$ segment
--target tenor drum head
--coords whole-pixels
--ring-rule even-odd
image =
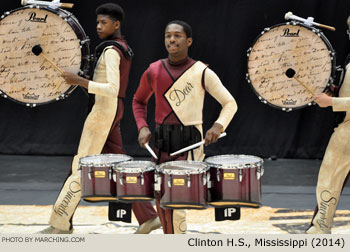
[[[84,64],[86,54],[89,54],[89,48],[85,46],[82,50],[81,41],[86,39],[85,33],[73,15],[70,13],[61,9],[55,10],[37,6],[36,8],[30,7],[25,7],[5,13],[0,19],[0,93],[5,97],[24,104],[28,106],[33,106],[64,98],[73,90],[72,86],[66,84],[60,73],[42,56],[45,55],[60,68],[71,72],[78,73]],[[41,55],[37,56],[32,53],[32,48],[36,45],[40,45],[42,49]]]
[[[133,173],[137,173],[150,171],[155,169],[155,163],[150,161],[144,161],[132,160],[134,161],[129,161],[121,163],[120,162],[117,166],[116,164],[115,170],[120,171]]]
[[[256,40],[254,44],[248,51],[248,68],[247,79],[258,96],[261,101],[268,104],[286,111],[303,107],[312,104],[312,94],[297,81],[296,79],[303,83],[312,91],[316,94],[323,92],[329,83],[333,82],[335,67],[335,54],[331,45],[325,36],[318,30],[314,28],[310,28],[302,24],[291,22],[293,23],[280,24],[270,28],[265,29]],[[286,73],[293,72],[296,74],[289,74],[289,78]]]
[[[132,157],[127,155],[121,154],[102,154],[100,155],[93,155],[80,158],[79,163],[80,165],[85,166],[99,167],[100,166],[109,166],[118,163],[126,161],[132,160]]]
[[[164,163],[159,166],[159,170],[161,173],[168,174],[180,175],[191,174],[198,174],[206,172],[208,168],[207,164],[203,162],[197,161],[180,160],[178,161],[173,161]]]
[[[263,160],[259,157],[250,155],[237,155],[230,154],[226,155],[221,155],[210,157],[205,159],[205,161],[209,166],[217,168],[234,169],[250,168],[251,167],[261,166],[263,164]]]

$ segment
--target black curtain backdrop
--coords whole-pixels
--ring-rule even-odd
[[[181,0],[174,1],[153,0],[125,0],[117,1],[126,11],[126,19],[122,31],[135,53],[125,105],[125,114],[121,125],[124,144],[127,153],[135,157],[149,154],[139,147],[137,141],[137,129],[132,113],[132,98],[143,72],[151,62],[168,57],[164,47],[163,34],[166,23],[175,19],[185,20],[192,26],[194,42],[190,50],[190,56],[209,64],[238,102],[238,111],[227,130],[228,136],[205,149],[208,156],[231,153],[238,154],[250,154],[266,157],[274,155],[281,158],[322,158],[334,125],[334,115],[330,108],[324,109],[314,106],[286,113],[261,103],[245,79],[247,68],[247,50],[263,29],[284,22],[284,14],[289,11],[301,17],[314,17],[317,22],[337,27],[336,33],[324,29],[324,33],[337,53],[337,65],[342,65],[349,50],[348,38],[346,32],[346,19],[350,11],[350,1],[346,0]],[[79,87],[67,99],[34,108],[30,108],[0,97],[0,154],[69,155],[75,154],[86,114],[87,98]],[[110,1],[96,0],[71,0],[75,5],[72,11],[90,38],[92,49],[99,43],[95,30],[96,23],[95,10],[97,6]],[[204,122],[204,130],[208,129],[217,118],[220,110],[220,105],[208,94],[205,101]],[[3,1],[0,10],[3,12],[21,7],[20,0]],[[154,118],[154,99],[149,104],[149,122]]]

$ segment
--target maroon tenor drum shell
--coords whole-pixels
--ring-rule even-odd
[[[208,166],[203,162],[182,160],[182,161],[167,162],[160,165],[158,171],[160,178],[160,185],[161,199],[160,204],[162,208],[177,209],[203,209],[207,208],[207,188]]]
[[[211,185],[209,191],[208,200],[208,204],[215,207],[226,207],[233,206],[257,208],[261,206],[261,177],[263,174],[263,160],[259,157],[247,155],[220,155],[207,158],[205,161],[210,167],[210,181]]]
[[[102,154],[98,155],[87,156],[79,159],[79,170],[81,173],[81,181],[82,199],[89,202],[93,202],[116,201],[116,185],[113,179],[113,167],[117,164],[121,162],[128,161],[132,159],[130,156],[121,154]]]
[[[120,201],[128,202],[141,201],[152,201],[154,198],[154,177],[155,163],[148,161],[135,161],[137,160],[120,163],[114,168],[115,172],[113,178],[116,183],[117,199]]]

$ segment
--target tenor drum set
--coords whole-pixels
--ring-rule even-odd
[[[261,178],[263,174],[263,160],[259,157],[248,155],[220,155],[207,158],[204,162],[184,160],[167,162],[157,165],[150,161],[133,160],[130,156],[118,154],[103,154],[80,158],[79,169],[81,176],[82,199],[90,202],[119,201],[124,202],[151,201],[155,199],[155,192],[159,192],[161,196],[160,204],[163,208],[176,209],[205,209],[210,206],[215,208],[234,207],[246,207],[257,208],[261,206]]]

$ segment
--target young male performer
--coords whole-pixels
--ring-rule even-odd
[[[72,233],[72,218],[81,198],[80,176],[78,174],[78,163],[80,158],[89,155],[99,154],[102,152],[124,154],[120,129],[120,121],[123,115],[124,110],[122,98],[125,97],[131,63],[131,52],[121,34],[121,26],[124,16],[124,10],[117,4],[108,3],[100,6],[96,9],[97,19],[97,33],[100,39],[105,40],[98,48],[99,57],[94,71],[93,82],[69,72],[64,72],[62,75],[66,82],[71,85],[79,85],[87,89],[89,93],[95,94],[95,102],[85,122],[79,145],[78,152],[73,160],[71,174],[67,179],[59,195],[53,208],[49,222],[51,226],[39,233],[63,234],[66,233]],[[136,233],[147,233],[161,226],[159,220],[155,211],[150,203],[133,203],[133,210],[141,226],[140,226]]]
[[[205,90],[211,95],[223,106],[219,118],[205,134],[205,145],[216,142],[219,136],[226,128],[233,117],[237,109],[235,100],[223,85],[217,75],[203,63],[192,59],[188,57],[188,49],[192,43],[192,29],[186,22],[176,20],[169,23],[165,30],[165,46],[168,53],[168,58],[159,60],[151,64],[142,76],[139,87],[134,95],[133,104],[133,110],[139,132],[139,143],[142,147],[151,140],[151,134],[147,122],[147,104],[150,97],[155,94],[155,118],[156,126],[154,139],[155,151],[159,158],[156,162],[161,163],[174,160],[195,160],[200,161],[204,159],[203,146],[197,148],[184,154],[171,157],[169,154],[191,144],[202,140],[202,119]],[[185,211],[160,208],[160,194],[156,192],[156,199],[157,211],[162,223],[164,233],[168,234],[177,233],[185,233],[187,228]]]
[[[346,112],[346,115],[344,121],[338,125],[331,137],[327,147],[325,155],[320,168],[316,190],[317,204],[318,204],[313,218],[311,224],[306,233],[311,234],[330,234],[337,205],[339,201],[340,195],[348,177],[350,168],[350,72],[349,70],[350,64],[347,64],[345,77],[342,85],[339,91],[339,97],[331,97],[323,93],[314,97],[315,102],[321,107],[332,107],[333,111],[337,112],[341,111]],[[348,35],[350,31],[350,15],[347,20],[348,28]]]

